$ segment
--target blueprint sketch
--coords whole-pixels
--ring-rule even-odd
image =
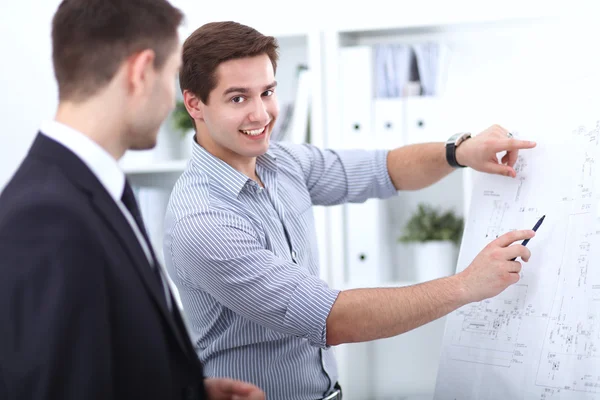
[[[534,150],[520,152],[516,166],[517,178],[512,178],[479,174],[475,177],[471,202],[458,262],[457,271],[463,270],[486,244],[500,235],[514,229],[530,229],[542,215],[546,215],[545,221],[528,245],[532,255],[529,263],[522,262],[521,280],[494,298],[464,306],[447,316],[435,394],[435,400],[498,400],[502,399],[561,400],[600,399],[600,225],[598,221],[598,205],[600,197],[600,109],[582,110],[556,123],[533,121],[518,132],[521,137],[538,141]]]

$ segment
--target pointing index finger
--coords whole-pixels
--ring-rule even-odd
[[[517,241],[521,241],[526,239],[530,239],[535,236],[535,232],[532,230],[516,230],[504,234],[494,240],[493,244],[494,243],[501,247],[506,247]]]
[[[507,139],[502,140],[498,141],[496,148],[497,152],[504,151],[512,151],[522,149],[530,149],[536,147],[536,142],[532,141],[523,140],[515,139]]]

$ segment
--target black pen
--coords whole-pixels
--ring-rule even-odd
[[[535,233],[544,220],[545,216],[544,214],[537,222],[533,228],[534,229],[532,229]],[[530,239],[525,239],[521,244],[522,246],[526,246]],[[516,256],[515,258],[511,259],[511,261],[515,261],[516,260]]]

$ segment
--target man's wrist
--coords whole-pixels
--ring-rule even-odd
[[[466,162],[465,161],[464,153],[465,149],[465,143],[464,143],[460,146],[456,147],[455,152],[455,159],[458,164],[462,167],[466,167],[468,166]]]
[[[467,140],[471,137],[471,133],[458,133],[453,135],[446,141],[445,146],[446,161],[447,161],[449,165],[455,168],[465,167],[467,165],[459,162],[459,151],[463,142]],[[460,159],[464,161],[464,156]]]
[[[459,308],[471,302],[469,298],[469,291],[462,273],[457,273],[457,274],[450,276],[446,278],[450,284],[451,291],[453,295],[455,302],[454,307]]]

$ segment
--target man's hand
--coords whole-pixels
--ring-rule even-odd
[[[467,166],[481,172],[503,175],[512,177],[516,177],[516,172],[513,168],[517,160],[519,150],[524,149],[530,149],[536,146],[536,142],[514,139],[507,130],[498,125],[493,125],[474,137],[465,141],[457,147],[456,154],[456,158],[459,164]],[[500,162],[498,162],[497,153],[507,151]]]
[[[531,255],[530,250],[519,244],[510,246],[513,242],[532,238],[536,233],[532,230],[520,230],[506,233],[490,243],[479,253],[468,267],[457,275],[461,280],[466,292],[466,302],[477,302],[497,295],[520,279],[521,263],[517,261],[509,261],[514,258],[518,257],[527,262]]]
[[[261,389],[251,384],[245,382],[224,378],[209,378],[205,380],[205,385],[206,391],[210,400],[265,400],[265,394]]]

